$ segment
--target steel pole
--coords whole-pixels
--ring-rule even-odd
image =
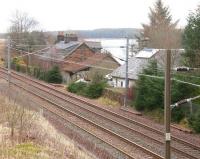
[[[171,91],[170,93],[171,77],[170,73],[171,65],[171,50],[167,50],[166,57],[165,80],[165,105],[164,103],[165,107],[165,120],[164,118],[165,122],[165,159],[169,159],[171,158],[170,145],[171,136],[170,131],[171,112],[170,106],[171,104]]]
[[[128,63],[129,49],[129,39],[127,36],[126,43],[126,70],[125,85],[126,91],[124,103],[124,106],[127,106],[128,94]]]

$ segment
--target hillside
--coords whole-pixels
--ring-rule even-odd
[[[123,38],[127,36],[131,38],[135,38],[135,35],[139,35],[139,33],[140,29],[136,28],[99,28],[101,29],[87,30],[61,30],[64,32],[70,32],[77,33],[80,38]],[[57,35],[58,31],[46,31],[46,33],[49,33],[55,36]],[[4,33],[0,33],[0,38],[5,38],[5,34]]]
[[[117,29],[103,29],[87,30],[78,30],[73,32],[77,32],[78,35],[83,38],[123,38],[127,36],[130,37],[134,38],[136,37],[134,36],[139,34],[139,29],[129,28],[121,28]]]

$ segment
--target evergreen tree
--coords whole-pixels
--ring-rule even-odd
[[[200,29],[200,7],[198,7],[196,11],[190,13],[187,21],[189,22],[185,28],[183,36],[183,44],[184,48],[186,51],[185,55],[186,59],[185,64],[186,64],[193,67],[198,67],[200,64]]]
[[[181,39],[181,31],[175,28],[177,27],[178,21],[174,22],[172,22],[172,17],[169,10],[169,7],[164,6],[163,2],[161,0],[157,0],[154,6],[154,8],[150,8],[149,18],[150,22],[149,24],[143,24],[143,30],[139,39],[139,40],[141,47],[141,48],[145,46],[145,47],[162,48],[176,48],[180,47]],[[149,41],[146,43],[143,42],[147,40]]]
[[[56,84],[62,83],[62,75],[61,74],[58,66],[54,66],[52,69],[47,72],[47,77],[46,78],[47,82],[52,83],[58,83]]]

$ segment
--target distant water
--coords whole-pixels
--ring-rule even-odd
[[[122,47],[126,47],[126,39],[106,39],[102,38],[104,39],[86,39],[84,40],[92,41],[101,42],[101,44],[103,48],[104,49],[110,52],[116,59],[121,58],[121,59],[125,59],[126,55],[126,49],[124,48],[119,48]],[[130,45],[132,45],[136,46],[137,44],[136,39],[130,39],[130,42],[129,40]],[[121,64],[125,62],[121,61],[118,60]]]

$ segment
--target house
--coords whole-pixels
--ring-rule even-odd
[[[58,65],[60,68],[63,76],[63,80],[68,83],[74,80],[77,80],[81,78],[90,78],[93,72],[97,71],[97,72],[102,74],[103,75],[107,75],[105,74],[111,73],[111,69],[115,69],[119,67],[119,63],[110,55],[112,54],[105,54],[98,52],[101,48],[99,44],[95,43],[82,41],[78,41],[78,38],[73,34],[68,35],[68,33],[64,38],[64,35],[60,34],[57,37],[57,42],[55,45],[40,52],[39,51],[37,55],[32,55],[31,60],[33,62],[32,65],[36,65],[46,70],[50,69],[53,65]],[[108,69],[103,69],[103,67],[110,68]]]
[[[128,86],[130,87],[135,85],[135,81],[137,80],[139,75],[143,70],[145,68],[146,68],[151,60],[156,60],[159,68],[164,68],[165,60],[165,55],[164,57],[165,51],[163,50],[149,48],[145,48],[137,53],[136,55],[128,60]],[[126,69],[126,64],[124,64],[113,71],[110,75],[112,78],[112,83],[114,87],[125,87]],[[178,49],[180,50],[173,50],[172,53],[172,65],[173,67],[177,67],[180,64],[181,60],[181,53],[185,50],[181,49]]]

